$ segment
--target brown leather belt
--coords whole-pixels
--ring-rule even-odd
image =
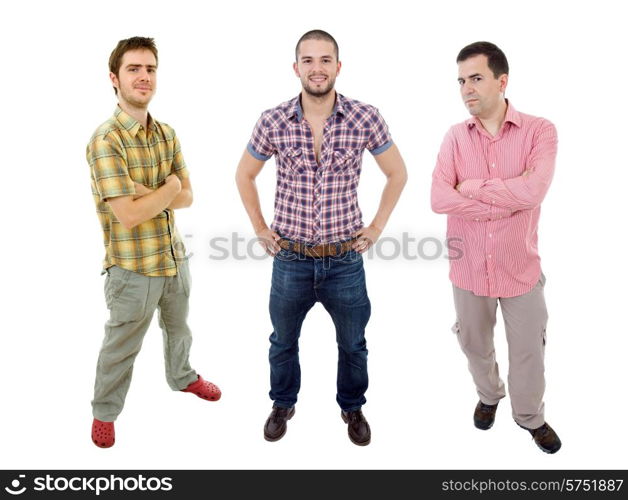
[[[329,243],[313,246],[309,246],[302,243],[290,241],[282,238],[278,242],[279,246],[285,250],[297,252],[308,257],[319,258],[329,256],[337,256],[347,252],[352,249],[352,245],[358,238],[336,243]]]

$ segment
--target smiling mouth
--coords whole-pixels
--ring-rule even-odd
[[[310,77],[309,80],[314,83],[316,84],[320,84],[324,83],[327,79],[327,77],[317,76],[313,77]]]

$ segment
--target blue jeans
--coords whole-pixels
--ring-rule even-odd
[[[352,250],[338,257],[311,258],[282,249],[274,259],[269,309],[274,330],[270,337],[271,346],[269,352],[271,389],[269,394],[276,406],[291,407],[296,403],[301,379],[298,342],[303,321],[307,313],[319,300],[331,316],[335,326],[338,349],[337,388],[337,402],[344,411],[353,411],[358,409],[367,401],[364,395],[368,387],[367,354],[365,328],[370,316],[370,302],[367,294],[362,255]]]

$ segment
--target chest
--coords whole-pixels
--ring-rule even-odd
[[[132,180],[153,189],[160,187],[171,172],[174,156],[174,146],[173,141],[169,141],[153,133],[146,135],[141,132],[134,137],[128,136],[124,141],[124,150],[126,154],[127,169]]]
[[[456,139],[453,155],[457,175],[460,180],[484,178],[484,179],[497,178],[507,179],[521,175],[527,168],[533,156],[533,139],[532,135],[520,130],[516,130],[496,138],[490,138],[472,129],[468,133],[460,134]]]
[[[305,119],[305,126],[308,126],[310,128],[310,132],[312,139],[312,145],[317,163],[321,162],[320,161],[321,147],[322,147],[324,132],[325,130],[326,120],[317,118],[307,117]]]

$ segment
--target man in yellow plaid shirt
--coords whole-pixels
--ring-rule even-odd
[[[190,276],[184,246],[175,227],[174,209],[190,207],[193,199],[191,185],[179,142],[172,128],[152,118],[146,109],[156,90],[158,55],[153,38],[133,37],[119,42],[109,59],[110,78],[119,103],[112,117],[96,129],[87,148],[87,160],[90,166],[92,191],[104,237],[105,255],[102,272],[106,273],[105,296],[110,315],[105,327],[105,336],[98,359],[93,402],[92,440],[99,447],[111,447],[115,441],[114,421],[122,410],[131,379],[133,364],[155,311],[159,310],[159,322],[163,335],[167,382],[172,389],[193,393],[206,400],[217,401],[222,394],[217,386],[205,380],[192,369],[188,360],[192,337],[186,322],[190,289]]]

